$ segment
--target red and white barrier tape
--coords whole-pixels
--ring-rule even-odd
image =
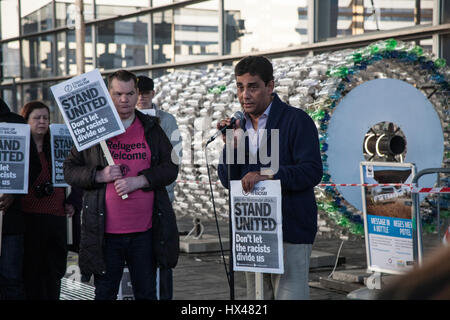
[[[410,184],[393,183],[389,183],[387,184],[319,184],[318,186],[322,187],[331,186],[346,186],[344,187],[355,186],[375,187],[378,186],[405,186],[411,188],[411,192],[414,193],[450,193],[450,187],[433,187],[427,188],[421,187],[423,188],[414,187]]]
[[[355,187],[362,186],[366,187],[389,186],[405,186],[411,188],[411,193],[450,193],[450,187],[445,187],[423,188],[418,188],[414,187],[410,184],[395,183],[377,184],[337,184],[323,183],[316,186],[321,187],[331,186],[336,187],[336,186],[343,187]],[[209,184],[209,182],[205,181],[180,180],[179,180],[177,180],[176,183],[185,184]],[[216,181],[211,183],[216,185],[220,184],[220,181]]]
[[[346,186],[344,187],[353,186],[364,186],[368,187],[381,186],[406,186],[411,187],[411,184],[392,183],[380,184],[327,184],[323,183],[325,184],[319,184],[318,186],[322,187],[331,186]]]
[[[450,187],[445,187],[427,188],[415,188],[413,187],[411,191],[413,193],[450,193]]]

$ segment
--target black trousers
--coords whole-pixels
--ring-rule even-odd
[[[172,300],[173,298],[173,274],[172,269],[159,269],[159,299],[162,300]]]
[[[24,246],[24,280],[26,299],[33,300],[58,300],[60,295],[61,281],[66,272],[67,260],[67,232],[66,217],[47,214],[40,214],[30,213],[25,215],[25,222],[26,226]]]

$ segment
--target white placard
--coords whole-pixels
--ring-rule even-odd
[[[84,150],[100,142],[125,132],[125,130],[101,75],[98,69],[94,69],[93,71],[77,76],[51,87],[52,92],[69,130],[78,151]]]
[[[413,251],[413,230],[412,211],[411,190],[409,186],[415,174],[415,167],[412,163],[367,162],[360,162],[361,183],[371,185],[361,187],[364,218],[367,263],[369,271],[382,272],[392,274],[400,274],[411,270],[414,264]]]
[[[0,193],[9,194],[28,194],[29,157],[30,143],[30,127],[28,124],[6,123],[0,123]]]
[[[70,132],[65,124],[51,124],[50,129],[52,168],[52,182],[55,187],[68,187],[69,185],[64,181],[63,163],[74,144],[71,136]]]
[[[241,181],[231,181],[231,209],[233,244],[233,267],[235,271],[245,271],[265,273],[275,273],[280,274],[284,273],[281,200],[281,186],[279,180],[267,180],[256,183],[251,193],[245,193],[242,188]]]

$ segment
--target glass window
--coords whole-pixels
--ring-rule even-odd
[[[416,1],[392,1],[373,2],[369,1],[365,1],[364,7],[365,11],[364,28],[365,31],[387,30],[413,26],[417,24],[432,24],[433,4],[434,0],[423,0],[419,1],[419,7],[416,8]]]
[[[11,42],[3,43],[1,46],[1,56],[2,78],[11,77],[20,77],[20,50],[19,41],[13,41]]]
[[[420,0],[416,8],[416,1],[412,0],[386,0],[382,1],[360,0],[321,0],[321,5],[318,9],[318,37],[319,41],[325,40],[329,38],[348,36],[383,30],[389,30],[410,27],[419,24],[431,24],[433,12],[433,0]]]
[[[169,10],[165,11],[159,12],[153,14],[153,26],[152,30],[153,46],[152,50],[153,62],[155,64],[162,63],[171,62],[174,57],[173,30],[173,10]]]
[[[0,91],[1,97],[8,106],[11,111],[17,113],[19,108],[18,109],[18,104],[17,100],[19,95],[17,93],[18,86],[14,84],[10,84],[12,85],[2,85]]]
[[[37,78],[53,76],[54,74],[53,53],[52,46],[53,48],[54,36],[52,35],[45,35],[41,36],[33,37],[22,40],[23,78]]]
[[[432,50],[433,41],[431,37],[430,38],[422,39],[419,41],[419,45],[425,50],[430,52],[431,54]]]
[[[69,26],[75,26],[75,21],[76,11],[75,0],[56,0],[55,7],[56,23],[56,27]],[[93,0],[84,0],[84,17],[85,21],[94,20]]]
[[[285,1],[269,0],[262,1],[252,0],[245,1],[239,0],[224,0],[225,40],[225,54],[247,53],[256,51],[281,49],[308,41],[307,32],[307,0],[289,0]]]
[[[443,1],[441,4],[441,23],[446,23],[450,22],[450,2],[446,1]],[[448,38],[448,35],[444,35],[447,36]]]
[[[172,0],[151,0],[152,4],[152,7],[154,7],[170,4],[177,1]]]
[[[218,33],[218,4],[217,0],[208,1],[174,10],[174,26],[175,48],[175,61],[191,60],[195,58],[205,58],[212,55],[218,55],[219,50],[218,43],[219,36]]]
[[[128,19],[113,21],[109,21],[98,25],[97,32],[97,64],[100,69],[126,68],[136,66],[148,64],[148,31],[149,15],[145,15]]]
[[[57,75],[77,75],[76,56],[76,43],[75,32],[73,29],[66,32],[62,32],[57,34]],[[93,60],[92,28],[91,26],[87,26],[85,36],[85,70],[86,72],[90,71],[94,69]]]
[[[22,33],[25,34],[33,33],[48,30],[53,28],[53,21],[52,17],[53,10],[52,1],[48,0],[34,0],[32,1],[21,1],[21,15]]]
[[[0,39],[5,39],[18,36],[19,34],[19,20],[18,9],[16,0],[7,0],[5,1],[0,1],[0,12],[1,14],[0,19],[1,23],[0,26],[1,30]]]
[[[19,102],[19,112],[22,106],[31,101],[36,100],[42,101],[44,103],[48,106],[50,110],[50,123],[64,123],[63,118],[55,101],[52,93],[50,87],[56,84],[56,82],[42,82],[38,83],[35,83],[24,85],[22,87],[23,100]]]
[[[96,11],[97,19],[108,18],[114,16],[121,15],[129,13],[145,8],[149,8],[149,0],[129,0],[125,1],[121,0],[96,0]]]

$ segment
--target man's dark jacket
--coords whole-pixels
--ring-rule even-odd
[[[314,188],[321,180],[323,174],[317,129],[312,119],[302,110],[288,105],[281,101],[277,95],[273,93],[273,99],[266,125],[267,135],[267,158],[275,157],[271,153],[271,129],[279,129],[279,169],[272,179],[281,181],[282,195],[282,220],[283,240],[290,243],[299,244],[313,244],[317,230],[317,207],[314,192]],[[256,164],[250,164],[248,149],[248,138],[246,138],[246,152],[244,164],[236,164],[238,159],[234,156],[234,164],[230,165],[230,180],[241,180],[248,172],[258,171],[262,168],[270,167],[270,164],[262,164],[259,158]],[[226,148],[224,146],[222,162],[218,167],[218,175],[223,185],[228,188],[228,174],[226,162]],[[245,131],[245,119],[241,126]]]
[[[96,173],[108,165],[99,144],[88,149],[78,152],[74,146],[64,162],[64,173],[65,179],[69,184],[83,189],[83,205],[79,260],[79,266],[83,275],[104,274],[106,269],[103,254],[103,250],[105,227],[105,213],[106,207],[105,203],[106,183],[95,183]],[[155,191],[155,196],[153,214],[153,229],[155,226],[155,215],[164,212],[173,211],[165,186],[171,183],[176,179],[178,172],[178,165],[173,162],[171,157],[172,145],[159,125],[156,117],[147,116],[136,110],[134,115],[143,123],[145,138],[151,151],[151,167],[137,173],[144,175],[150,185],[142,191]],[[178,237],[178,230],[175,235]]]
[[[25,230],[24,223],[24,218],[21,209],[20,201],[21,199],[21,195],[17,194],[13,202],[4,215],[2,233],[6,235],[15,234],[23,234]],[[30,141],[30,154],[29,159],[30,163],[29,170],[29,190],[38,176],[41,169],[41,167],[36,147],[32,138]],[[6,103],[0,98],[0,122],[17,123],[25,124],[26,123],[23,117],[15,113],[11,112]]]

